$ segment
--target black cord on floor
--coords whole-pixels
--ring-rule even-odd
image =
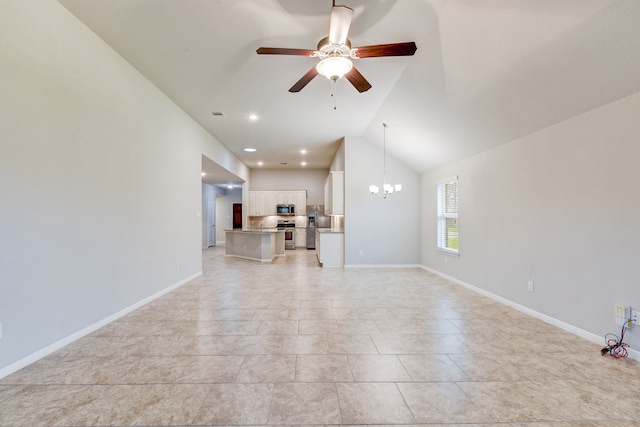
[[[601,350],[601,355],[604,356],[608,355],[615,358],[623,358],[628,356],[628,344],[623,342],[625,329],[625,327],[623,324],[621,332],[620,337],[619,337],[612,333],[605,334],[605,346]]]

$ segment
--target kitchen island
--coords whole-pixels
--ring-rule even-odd
[[[283,230],[245,230],[235,229],[233,230],[225,230],[226,236],[225,251],[225,255],[261,262],[271,262],[275,257],[284,256],[285,246],[285,234]]]

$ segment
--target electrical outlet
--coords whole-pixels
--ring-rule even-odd
[[[528,281],[528,291],[533,293],[534,291],[534,281]]]
[[[616,324],[619,326],[625,326],[630,316],[630,307],[627,307],[621,304],[617,304],[615,307],[615,316]]]
[[[631,323],[636,325],[640,325],[640,310],[631,310]]]

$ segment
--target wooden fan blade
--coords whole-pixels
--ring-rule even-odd
[[[346,42],[350,26],[354,12],[354,10],[345,6],[333,6],[331,12],[329,36],[329,42],[340,45],[344,44]]]
[[[404,42],[402,43],[396,43],[375,45],[360,47],[356,48],[356,57],[361,58],[395,56],[413,56],[417,48],[415,42]]]
[[[283,48],[261,47],[255,51],[259,54],[267,54],[286,55],[307,56],[311,56],[315,51],[307,49]]]
[[[371,85],[361,73],[360,73],[354,66],[344,77],[361,93],[371,89]]]
[[[289,92],[296,93],[303,89],[318,73],[315,66],[307,72],[304,76],[289,89]]]

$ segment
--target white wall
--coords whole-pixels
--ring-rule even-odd
[[[0,376],[25,359],[149,297],[200,273],[201,265],[201,177],[201,156],[206,155],[245,180],[249,170],[155,87],[55,1],[27,1],[9,0],[0,2],[0,201],[0,320],[5,334],[0,343]]]
[[[640,258],[640,169],[637,164],[640,159],[640,94],[636,94],[463,161],[454,163],[422,177],[422,264],[445,274],[595,335],[602,336],[608,332],[620,333],[614,321],[614,305],[618,303],[640,307],[640,285],[638,277],[638,262]],[[460,258],[451,258],[436,252],[435,188],[437,180],[459,174],[459,202]],[[640,344],[640,328],[635,327],[627,336],[632,346]],[[527,280],[534,280],[534,294],[527,291]]]
[[[343,138],[339,145],[335,155],[330,166],[329,171],[345,171],[345,139]]]
[[[307,204],[324,204],[324,183],[329,173],[329,169],[307,169],[303,170],[271,169],[252,169],[250,173],[251,182],[250,190],[254,191],[267,190],[307,190]]]
[[[385,199],[371,195],[367,188],[372,184],[382,186],[383,176],[383,150],[364,138],[347,137],[344,144],[345,160],[345,213],[344,220],[345,242],[345,266],[366,265],[418,265],[420,261],[420,222],[419,217],[420,179],[418,175],[387,154],[387,182],[395,184],[399,183],[403,185],[402,192]]]

